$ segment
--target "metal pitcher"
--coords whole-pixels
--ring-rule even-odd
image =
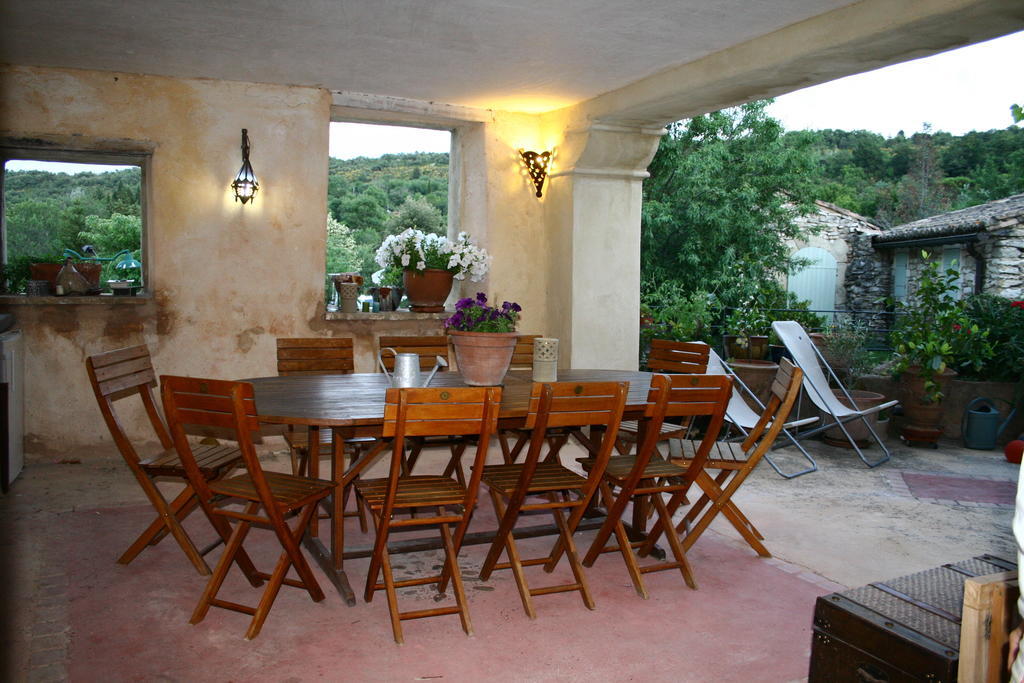
[[[419,356],[413,353],[399,353],[392,348],[386,346],[378,356],[378,361],[382,370],[389,380],[390,386],[394,388],[415,387],[427,387],[437,371],[442,367],[447,367],[447,362],[442,356],[436,356],[435,366],[423,382],[421,374]],[[395,357],[394,371],[390,374],[382,361],[382,354],[386,351],[390,351]]]

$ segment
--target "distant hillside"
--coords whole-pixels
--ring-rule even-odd
[[[448,177],[449,155],[445,153],[412,153],[408,154],[390,154],[377,158],[360,157],[348,160],[330,158],[328,170],[329,178],[328,202],[335,217],[343,221],[336,208],[340,201],[378,189],[381,195],[374,197],[383,210],[392,211],[399,207],[408,195],[421,195],[446,216],[448,207]],[[357,229],[362,226],[348,226]]]
[[[785,139],[794,143],[810,135],[813,140],[812,148],[819,159],[816,197],[875,219],[883,224],[894,225],[1024,192],[1024,128],[1011,126],[1005,129],[970,133],[958,136],[943,132],[916,134],[907,138],[902,133],[890,139],[867,131],[822,130],[788,132]]]

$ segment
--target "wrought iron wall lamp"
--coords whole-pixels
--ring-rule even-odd
[[[240,201],[244,204],[253,199],[256,193],[259,189],[259,185],[250,162],[249,157],[250,145],[247,133],[247,129],[242,129],[242,140],[241,144],[242,156],[242,165],[235,179],[231,184],[234,191],[236,201]]]
[[[536,195],[538,198],[542,197],[542,188],[546,178],[551,157],[551,151],[537,152],[520,150],[520,155],[527,168],[528,173],[536,189]]]

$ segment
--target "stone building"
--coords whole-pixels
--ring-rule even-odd
[[[877,254],[877,261],[890,271],[890,293],[899,300],[913,294],[924,259],[922,252],[927,252],[929,260],[941,258],[944,268],[956,268],[960,273],[960,291],[962,295],[984,292],[1014,299],[1024,299],[1024,277],[1022,255],[1024,248],[1024,193],[1010,197],[930,217],[895,227],[871,238]]]
[[[888,293],[889,271],[875,256],[872,240],[882,234],[882,228],[868,218],[824,201],[815,201],[817,211],[797,218],[795,222],[807,231],[808,237],[791,243],[791,255],[808,260],[809,265],[788,275],[787,288],[803,299],[811,301],[811,308],[819,310],[872,310],[877,308],[877,300]]]

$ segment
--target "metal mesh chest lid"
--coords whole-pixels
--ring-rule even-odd
[[[967,578],[1017,569],[1014,563],[992,555],[984,555],[978,557],[893,579],[873,583],[840,593],[844,597],[877,613],[884,618],[898,623],[953,650],[959,650],[960,628],[964,590],[964,582]]]

